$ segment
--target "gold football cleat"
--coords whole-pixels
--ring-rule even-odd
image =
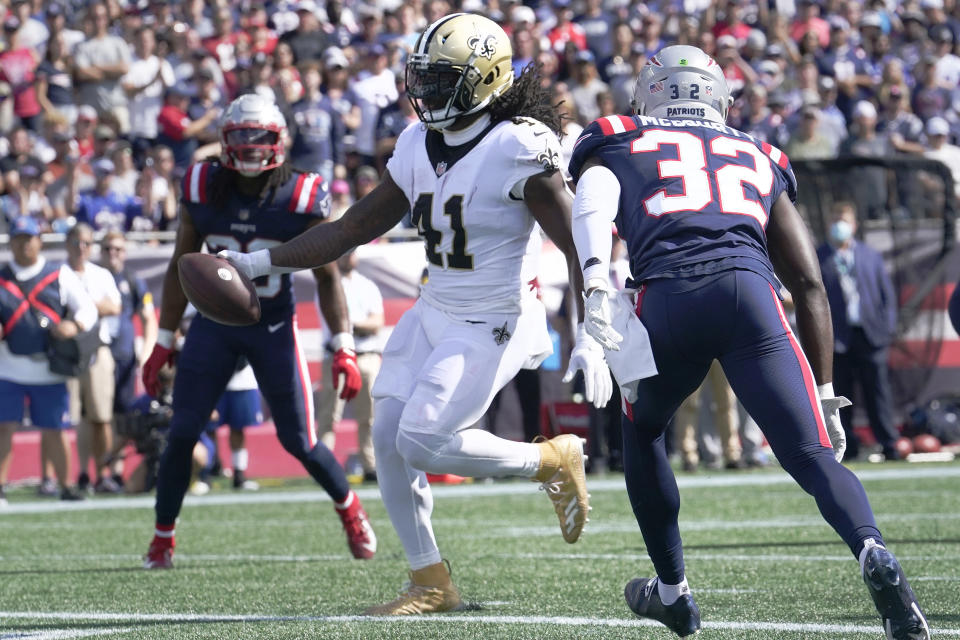
[[[448,562],[444,561],[418,570],[409,571],[410,580],[396,599],[385,604],[371,607],[364,611],[364,615],[375,616],[394,616],[444,612],[462,609],[464,605],[456,587],[452,582]]]
[[[540,467],[533,480],[541,482],[540,488],[545,491],[552,502],[560,522],[561,531],[565,542],[572,543],[577,541],[588,519],[590,509],[585,477],[583,446],[584,440],[573,434],[563,434],[548,440],[534,441],[540,449],[541,457]]]

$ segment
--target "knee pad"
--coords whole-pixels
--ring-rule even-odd
[[[432,466],[435,460],[442,455],[450,440],[450,434],[443,433],[437,434],[411,430],[400,427],[396,437],[396,449],[409,465],[417,469],[427,472],[433,471]]]

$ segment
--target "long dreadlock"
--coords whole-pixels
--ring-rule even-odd
[[[263,183],[257,198],[261,206],[270,204],[276,192],[277,188],[287,182],[297,170],[292,167],[287,159],[280,166],[252,179],[260,179]],[[236,180],[242,177],[238,172],[231,170],[222,170],[216,172],[209,187],[210,201],[215,207],[222,208],[228,200],[230,193],[238,190]],[[207,161],[220,164],[219,157],[210,157]]]
[[[544,86],[543,77],[541,73],[542,65],[531,62],[526,66],[510,88],[488,107],[493,122],[510,120],[516,123],[520,117],[528,117],[540,121],[561,137],[564,117],[558,109],[560,103],[552,104],[552,97],[550,89]]]

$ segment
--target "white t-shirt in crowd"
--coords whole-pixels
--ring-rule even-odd
[[[177,81],[171,64],[155,55],[144,59],[135,56],[121,82],[138,86],[141,90],[129,100],[131,135],[154,140],[158,134],[158,124],[157,120],[163,105],[164,86],[173,86]]]
[[[930,159],[938,160],[944,164],[950,169],[954,182],[955,193],[960,197],[960,147],[950,144],[944,144],[938,149],[929,149],[924,152],[924,156]]]
[[[88,261],[81,272],[74,271],[66,263],[63,268],[74,273],[80,281],[95,304],[104,299],[108,298],[117,304],[121,304],[121,296],[112,273],[106,269]],[[119,315],[103,317],[100,328],[100,338],[106,344],[111,343],[111,336],[118,332]]]
[[[361,122],[356,132],[356,149],[359,154],[373,156],[376,148],[375,131],[378,118],[380,111],[398,100],[399,95],[396,86],[396,76],[390,69],[386,69],[380,73],[375,75],[366,71],[360,73],[354,81],[351,88],[356,97],[361,110]]]
[[[63,376],[49,371],[49,362],[43,353],[38,357],[19,355],[11,353],[5,341],[0,340],[0,378],[25,385],[41,385],[61,383],[67,379]],[[77,323],[81,329],[88,329],[96,323],[98,316],[95,304],[74,272],[64,265],[60,270],[58,279],[61,301],[67,307],[67,317]],[[44,268],[47,260],[41,255],[36,264],[29,267],[22,267],[11,261],[10,265],[18,281],[24,281],[33,278]]]

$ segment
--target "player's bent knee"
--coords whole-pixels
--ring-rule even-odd
[[[396,449],[405,460],[409,464],[416,469],[427,472],[444,473],[442,469],[435,468],[439,456],[445,449],[450,439],[449,434],[435,434],[405,429],[401,426],[396,438]]]

